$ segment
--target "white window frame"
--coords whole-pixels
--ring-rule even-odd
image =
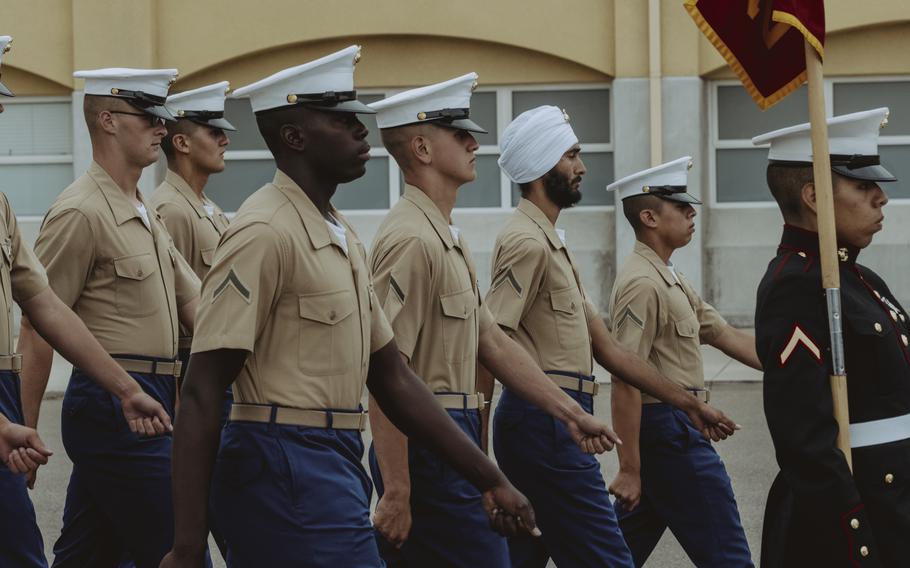
[[[717,195],[716,162],[716,150],[731,149],[746,149],[763,148],[767,149],[769,145],[753,146],[750,139],[719,139],[718,100],[718,88],[730,86],[741,86],[741,82],[737,80],[728,79],[710,81],[708,95],[709,109],[708,116],[709,148],[707,164],[709,177],[709,207],[719,209],[778,209],[777,204],[769,194],[769,200],[763,201],[719,202]],[[898,74],[899,75],[844,76],[825,78],[823,86],[826,107],[825,113],[828,118],[833,117],[834,97],[834,83],[910,82],[910,75]],[[902,145],[910,146],[910,135],[892,136],[882,135],[879,139],[879,146]],[[893,204],[910,204],[910,198],[888,199]]]
[[[608,90],[610,99],[609,109],[610,113],[609,120],[610,128],[609,143],[590,143],[581,145],[582,152],[613,153],[615,136],[614,106],[612,99],[613,90],[611,83],[567,83],[563,84],[529,84],[502,86],[482,86],[477,89],[477,93],[496,92],[497,139],[501,137],[502,133],[512,119],[512,94],[517,91],[555,91]],[[389,208],[393,207],[400,198],[401,189],[400,184],[401,175],[399,166],[384,147],[371,147],[370,154],[371,158],[388,158]],[[476,213],[509,211],[513,209],[511,202],[511,182],[504,173],[500,171],[500,205],[495,207],[459,207],[454,210],[460,213]],[[271,159],[273,155],[267,150],[226,150],[225,161],[239,160],[256,160]],[[390,96],[408,89],[399,88],[395,89],[370,88],[358,90],[358,94]],[[347,209],[343,211],[347,215],[385,215],[389,209]],[[477,155],[499,155],[499,139],[496,144],[483,144],[476,150]],[[580,205],[575,208],[587,211],[615,211],[615,205]]]
[[[0,165],[31,165],[54,164],[68,164],[72,165],[74,160],[72,146],[75,142],[75,134],[73,132],[69,154],[39,155],[0,156]],[[13,98],[5,98],[1,103],[5,106],[24,104],[52,104],[67,103],[70,107],[70,113],[72,117],[72,98],[68,96],[20,96]],[[20,222],[41,221],[44,215],[16,215]]]

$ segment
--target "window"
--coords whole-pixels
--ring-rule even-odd
[[[711,148],[709,168],[713,187],[712,206],[772,205],[774,201],[765,183],[765,170],[767,162],[767,147],[754,147],[750,139],[759,134],[799,123],[808,122],[807,89],[801,88],[773,107],[763,112],[759,110],[747,93],[738,82],[724,81],[711,85]],[[825,88],[829,117],[884,106],[891,108],[890,124],[880,133],[879,147],[882,163],[901,180],[884,186],[890,198],[910,198],[910,80],[891,78],[881,80],[873,79],[826,79]]]
[[[71,99],[64,97],[23,97],[3,100],[5,110],[0,119],[2,123],[0,130],[0,191],[5,192],[15,213],[22,216],[43,216],[62,190],[73,182],[73,124]]]
[[[472,95],[471,118],[490,132],[475,135],[479,145],[476,162],[477,178],[460,189],[456,208],[493,208],[512,207],[517,203],[519,191],[498,168],[499,149],[498,144],[502,129],[521,112],[542,104],[552,104],[565,109],[572,119],[572,125],[580,139],[587,171],[582,187],[584,195],[580,205],[612,205],[612,195],[604,190],[613,179],[613,164],[609,90],[605,85],[585,86],[482,88]],[[260,136],[248,99],[227,99],[225,117],[239,129],[231,134],[231,143],[226,154],[227,165],[225,172],[211,177],[205,191],[227,211],[235,211],[250,193],[272,179],[275,165]],[[365,176],[339,187],[332,201],[341,210],[386,210],[395,203],[403,192],[404,184],[400,170],[382,145],[374,115],[359,115],[370,132],[367,139],[372,148]],[[358,93],[358,98],[367,103],[375,102],[397,91],[364,90]]]
[[[848,82],[833,81],[834,114],[839,115],[883,106],[887,106],[890,110],[888,125],[880,131],[879,148],[882,163],[899,181],[882,184],[889,198],[910,198],[910,80],[897,81],[889,79],[880,81]]]

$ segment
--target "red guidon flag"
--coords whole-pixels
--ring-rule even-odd
[[[809,42],[823,58],[825,26],[823,0],[685,0],[684,6],[701,30],[725,59],[760,108],[765,109],[775,104],[801,85],[806,79],[804,40]]]

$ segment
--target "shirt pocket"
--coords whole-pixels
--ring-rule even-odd
[[[445,356],[447,362],[461,362],[473,357],[476,352],[477,339],[475,328],[475,315],[477,307],[477,300],[473,288],[462,291],[440,295],[439,299],[443,316],[442,327]]]
[[[700,328],[698,318],[694,313],[674,320],[672,324],[673,338],[677,344],[677,351],[679,364],[680,368],[686,369],[693,365],[695,361],[701,361],[699,332]]]
[[[299,366],[304,373],[311,376],[325,376],[345,374],[352,366],[355,356],[360,351],[353,348],[359,344],[355,335],[357,331],[354,326],[356,319],[349,317],[354,310],[354,298],[349,290],[333,291],[298,296],[299,319]]]
[[[557,339],[561,347],[566,348],[576,347],[589,339],[586,316],[582,297],[577,287],[572,286],[561,289],[550,291],[550,301]]]
[[[150,253],[139,254],[120,257],[113,260],[116,277],[115,286],[115,303],[117,311],[120,315],[135,317],[142,317],[151,315],[160,309],[166,309],[166,306],[159,306],[157,300],[159,299],[155,293],[158,282],[156,278],[149,277],[158,271],[158,262],[154,255]]]
[[[209,247],[211,248],[201,249],[200,252],[203,264],[208,267],[212,266],[214,254],[217,247]]]

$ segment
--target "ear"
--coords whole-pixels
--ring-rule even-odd
[[[639,213],[639,217],[643,225],[652,229],[657,227],[658,223],[658,218],[655,210],[651,209],[644,209]]]
[[[305,150],[307,146],[306,141],[306,134],[303,128],[296,124],[287,123],[281,126],[279,130],[279,136],[283,143],[290,148],[296,151],[301,151]]]
[[[116,132],[117,128],[115,123],[114,116],[109,110],[101,110],[96,117],[96,120],[101,129],[105,132],[112,134]]]
[[[429,165],[432,161],[432,150],[430,141],[425,135],[417,135],[411,139],[409,144],[411,152],[418,162],[425,165]]]
[[[810,210],[813,214],[817,214],[816,190],[813,182],[808,182],[800,190],[800,199],[806,209]]]
[[[190,138],[188,135],[182,133],[176,134],[172,137],[172,147],[179,153],[185,154],[189,154],[191,149]]]

